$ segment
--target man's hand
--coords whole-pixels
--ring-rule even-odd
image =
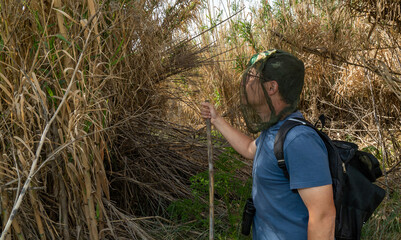
[[[201,114],[202,118],[206,119],[210,119],[212,124],[214,124],[214,121],[219,117],[216,110],[212,104],[208,102],[204,102],[202,103],[201,104]]]
[[[208,102],[202,102],[201,105],[201,114],[202,118],[206,119],[210,119],[212,124],[219,130],[226,139],[237,152],[246,158],[253,159],[255,155],[256,151],[256,146],[255,141],[248,136],[233,127],[225,121],[223,117],[219,116],[217,112],[212,104]]]
[[[331,184],[322,186],[302,189],[298,189],[298,191],[309,212],[308,231],[308,240],[334,240],[335,223],[336,211],[333,198],[332,186]]]

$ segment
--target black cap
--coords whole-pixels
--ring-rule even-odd
[[[298,100],[303,88],[305,71],[303,62],[293,55],[287,52],[281,50],[274,49],[265,51],[252,56],[250,62],[249,60],[248,66],[254,65],[259,71],[261,75],[261,81],[264,82],[273,80],[277,82],[279,86],[279,90],[280,94],[284,99],[288,103],[292,103]]]

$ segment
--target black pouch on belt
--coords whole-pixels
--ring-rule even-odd
[[[251,228],[256,210],[254,206],[252,198],[248,198],[245,205],[243,213],[241,228],[241,233],[244,235],[248,236],[250,233]]]

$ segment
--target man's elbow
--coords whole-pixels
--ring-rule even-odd
[[[256,152],[256,147],[257,149],[255,142],[255,140],[251,141],[248,145],[247,150],[247,156],[243,156],[246,158],[252,160],[254,159]]]
[[[336,211],[334,206],[333,206],[320,211],[313,214],[310,213],[309,220],[310,221],[314,224],[334,229],[336,216]]]
[[[318,222],[323,222],[329,225],[335,225],[336,211],[335,206],[328,208],[318,214],[317,215],[315,220]]]
[[[242,154],[243,157],[247,159],[252,160],[254,159],[255,154],[251,152],[247,152],[246,154]]]
[[[336,212],[335,208],[334,207],[331,211],[325,214],[324,219],[326,221],[331,225],[333,229],[335,228]]]

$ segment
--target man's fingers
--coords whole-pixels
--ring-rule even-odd
[[[200,105],[202,105],[201,111],[204,112],[210,112],[211,111],[211,107],[210,103],[204,102]]]
[[[206,110],[202,110],[201,112],[201,116],[204,118],[211,118],[211,114],[209,110],[208,109]]]
[[[202,102],[201,105],[201,114],[202,118],[206,119],[210,119],[213,118],[213,117],[215,113],[214,107],[211,103],[207,102]]]
[[[208,102],[203,102],[201,103],[202,107],[206,108],[210,108],[212,105]]]

